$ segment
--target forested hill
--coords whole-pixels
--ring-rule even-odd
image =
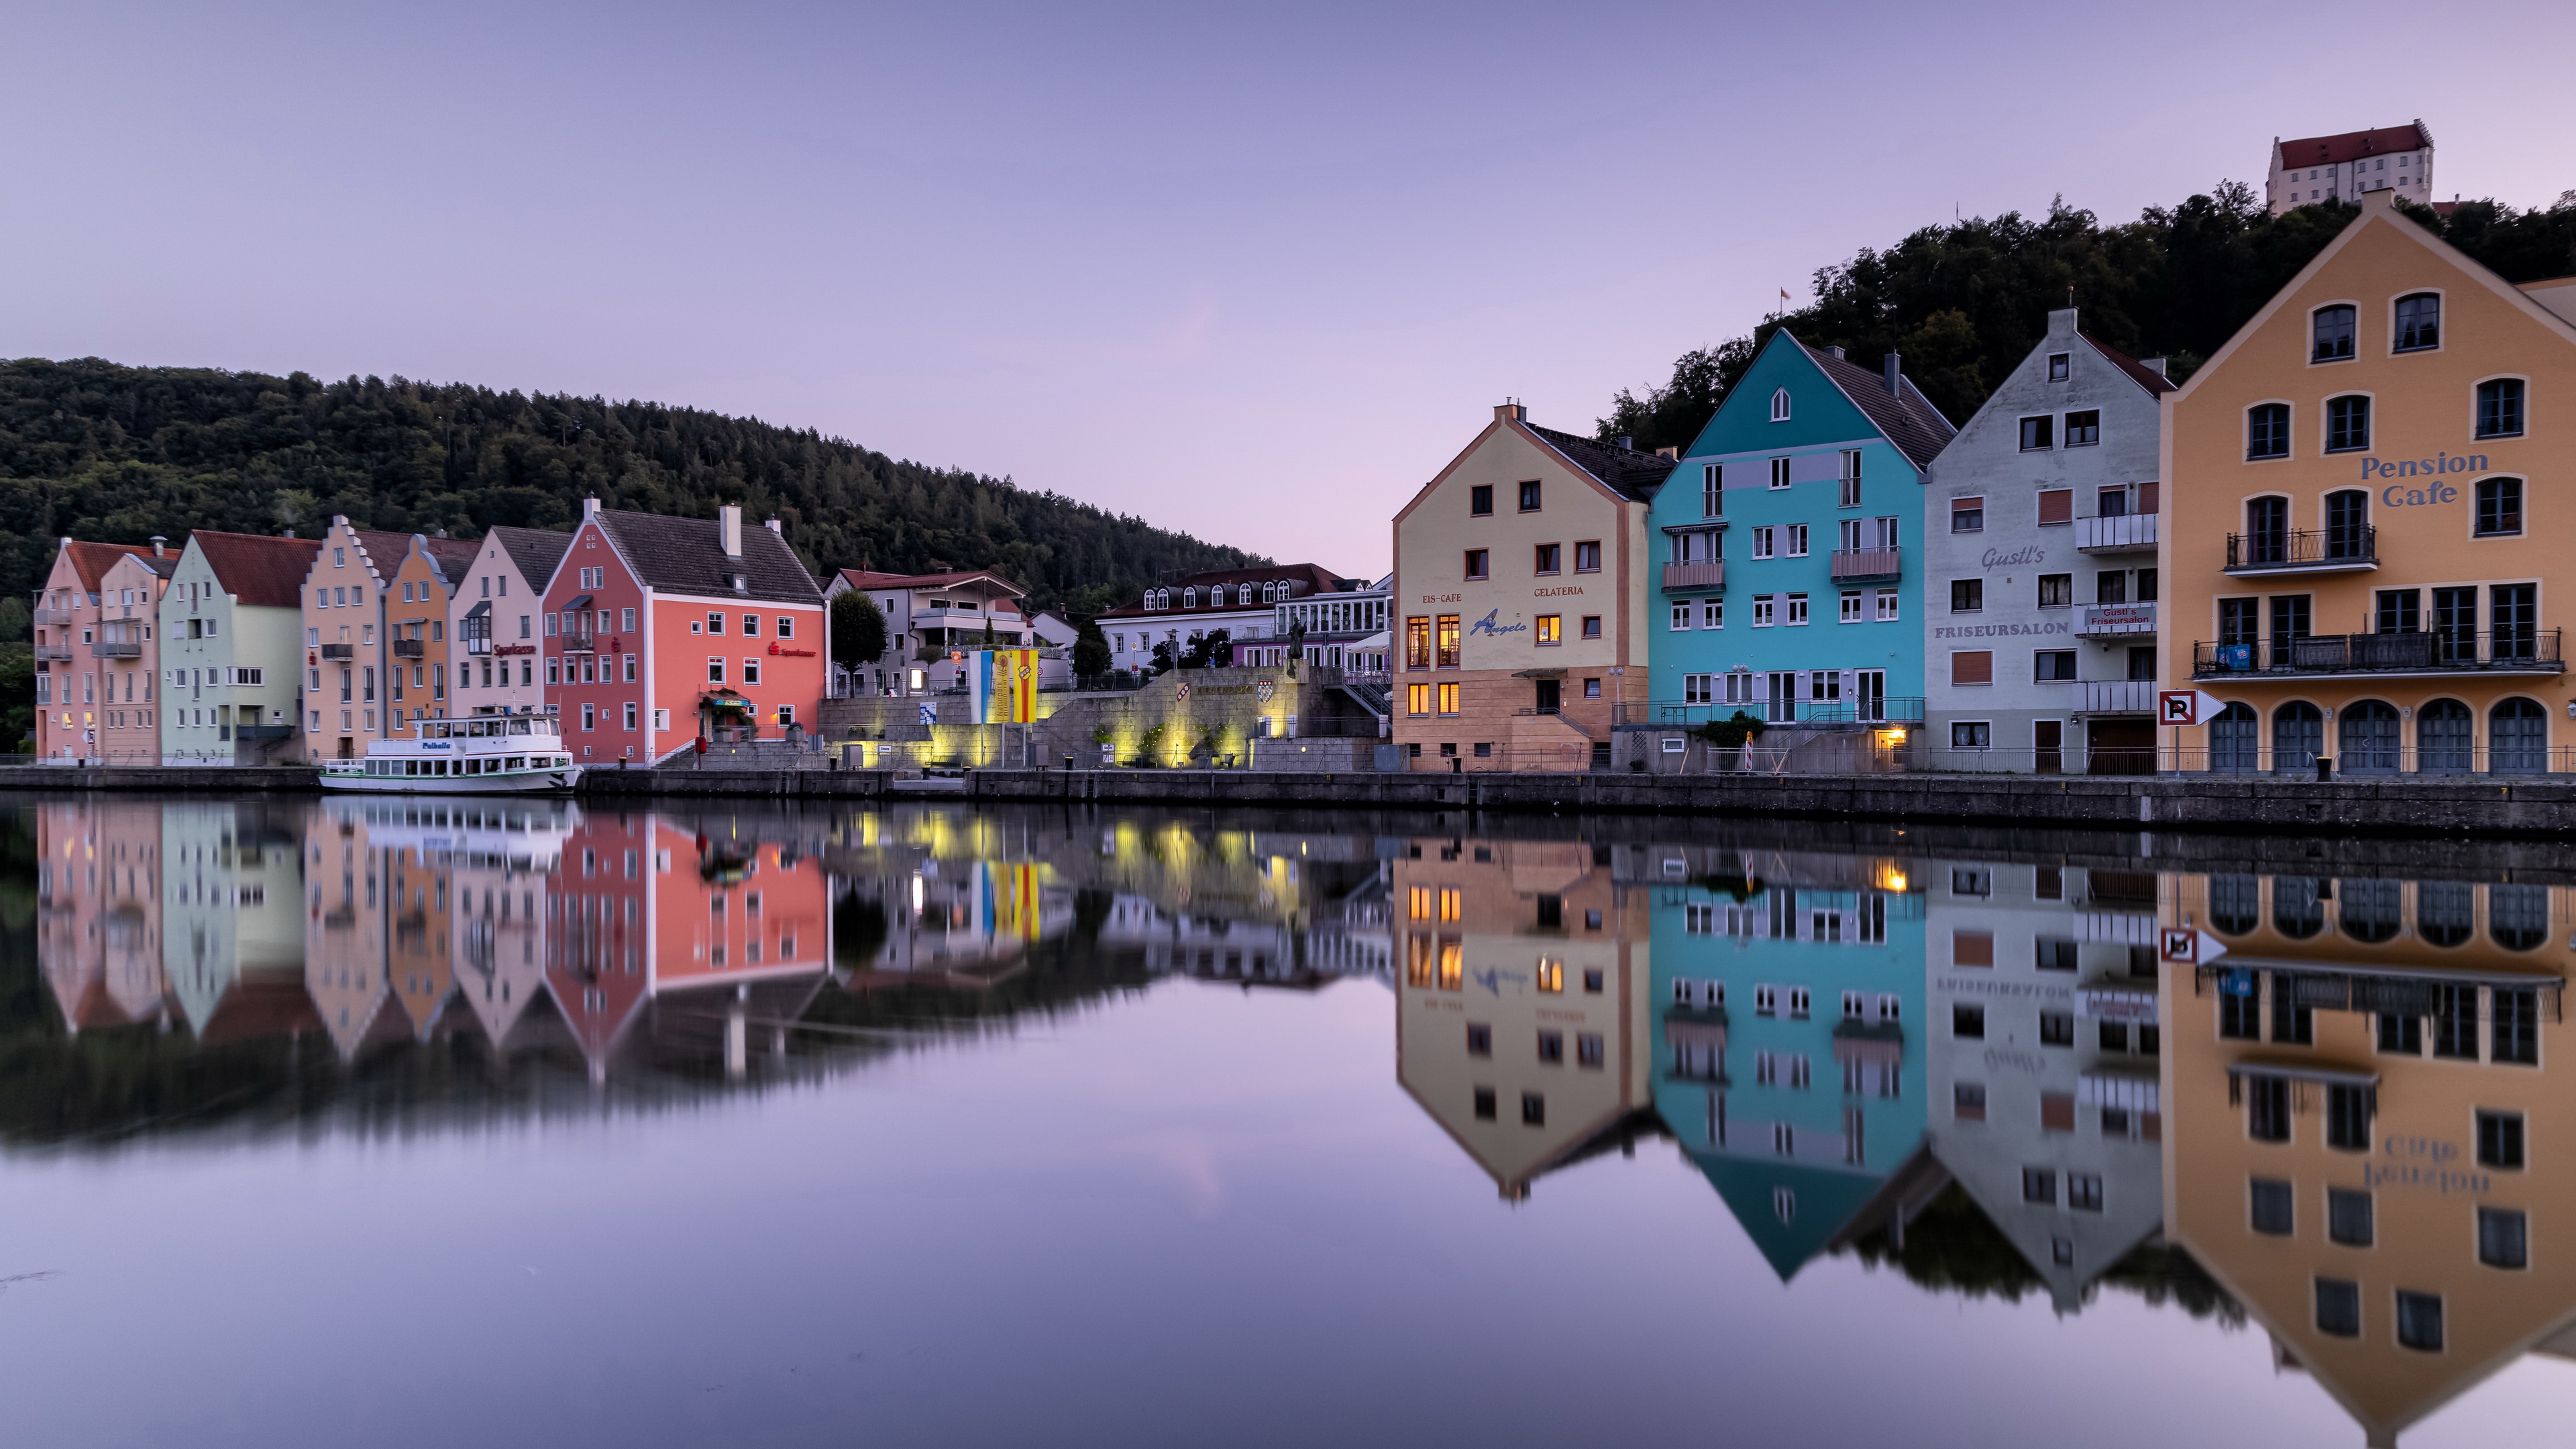
[[[1810,346],[1841,345],[1861,364],[1872,367],[1891,348],[1901,351],[1907,373],[1953,423],[1963,423],[2044,335],[2046,312],[2074,301],[2085,332],[2136,357],[2164,356],[2178,381],[2217,349],[2357,214],[2351,204],[2317,203],[2273,218],[2251,187],[2231,181],[2171,208],[2149,208],[2137,221],[2104,226],[2091,212],[2055,205],[2038,219],[2014,213],[1924,228],[1885,250],[1868,250],[1816,273],[1813,303],[1766,318],[1753,334],[1683,354],[1666,382],[1638,395],[1622,389],[1597,427],[1602,440],[1626,434],[1641,448],[1688,445],[1773,331],[1785,326]],[[2576,274],[2576,191],[2547,208],[2522,211],[2490,200],[2463,202],[2447,217],[2407,204],[2405,213],[2515,283]]]
[[[323,383],[308,377],[31,359],[0,363],[0,598],[28,596],[40,583],[60,535],[133,543],[158,533],[179,542],[191,528],[312,534],[339,513],[368,528],[475,535],[492,525],[568,528],[588,495],[611,507],[711,518],[721,503],[742,503],[748,519],[781,518],[787,539],[817,575],[845,565],[904,571],[994,567],[1031,588],[1039,605],[1097,609],[1126,596],[1163,571],[1241,567],[1248,555],[1004,480],[895,460],[840,439],[687,408],[369,378]]]

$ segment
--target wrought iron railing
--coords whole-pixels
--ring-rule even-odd
[[[2351,673],[2560,673],[2564,670],[2560,629],[2518,628],[2483,631],[2439,628],[2426,631],[2308,636],[2281,640],[2194,644],[2193,673],[2199,679]]]
[[[1729,721],[1737,712],[1767,725],[1868,726],[1920,723],[1924,718],[1922,697],[1893,697],[1781,702],[1762,700],[1736,703],[1689,701],[1614,701],[1613,724],[1696,726],[1704,723]]]
[[[2375,525],[2317,530],[2268,530],[2228,535],[2226,570],[2232,572],[2257,572],[2269,570],[2352,568],[2376,566]]]

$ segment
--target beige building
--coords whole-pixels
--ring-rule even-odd
[[[1435,838],[1408,841],[1392,872],[1394,950],[1404,975],[1397,988],[1398,1076],[1403,1089],[1491,1176],[1504,1199],[1526,1198],[1533,1178],[1572,1160],[1653,1105],[1649,949],[1644,893],[1614,886],[1611,866],[1581,841],[1481,841]]]
[[[2556,1052],[2569,1047],[2561,1002],[2568,962],[2569,899],[2565,887],[2452,880],[2221,875],[2168,877],[2167,931],[2205,932],[2226,947],[2214,961],[2165,967],[2166,1228],[2271,1335],[2276,1367],[2308,1372],[2381,1446],[2528,1351],[2564,1352],[2576,1333],[2576,1260],[2556,1254],[2576,1233],[2576,1118],[2557,1115]]]
[[[1521,405],[1507,402],[1478,436],[1395,516],[1393,738],[1412,770],[1573,770],[1608,767],[1619,708],[1647,700],[1648,502],[1676,463],[1672,457],[1609,446],[1530,424]]]
[[[335,516],[324,536],[303,592],[304,652],[303,730],[308,761],[363,756],[369,741],[387,734],[390,722],[385,673],[392,657],[381,637],[386,627],[386,595],[411,551],[412,535],[356,529],[345,516]]]
[[[2269,213],[2278,216],[2299,206],[2329,202],[2356,203],[2364,193],[2387,189],[2400,199],[2424,205],[2434,204],[2431,175],[2434,145],[2428,129],[2419,119],[2412,124],[2285,141],[2276,138],[2271,148],[2266,190]]]

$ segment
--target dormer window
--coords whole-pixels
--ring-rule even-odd
[[[1770,421],[1775,422],[1783,422],[1791,419],[1791,404],[1790,395],[1785,388],[1779,388],[1773,393],[1770,403]]]
[[[1197,589],[1193,586],[1184,589],[1182,607],[1186,609],[1195,609],[1198,605],[1198,598]]]

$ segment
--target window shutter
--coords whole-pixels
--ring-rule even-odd
[[[1992,651],[1956,651],[1952,653],[1953,670],[1952,685],[1983,685],[1992,683]]]
[[[2039,492],[2039,513],[2038,522],[2043,525],[2072,523],[2073,493],[2072,489],[2048,489]]]
[[[1957,966],[1992,967],[1994,960],[1993,934],[1987,931],[1958,930],[1953,932],[1953,964]]]

